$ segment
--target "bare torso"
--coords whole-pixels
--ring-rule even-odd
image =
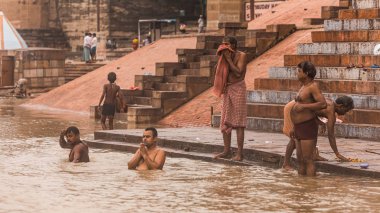
[[[303,104],[312,103],[316,102],[312,95],[311,91],[312,87],[317,86],[315,81],[310,82],[312,83],[302,86],[297,95],[295,101],[298,102],[294,105],[300,104]],[[303,109],[302,111],[296,112],[294,110],[294,106],[291,111],[291,115],[293,123],[296,124],[304,122],[312,119],[316,117],[316,116],[315,112],[309,109]]]
[[[105,97],[104,104],[108,104],[115,105],[116,103],[116,97],[120,89],[120,87],[114,83],[109,83],[111,84],[106,84],[104,85]]]
[[[157,155],[160,150],[159,148],[156,148],[152,150],[148,150],[148,154],[150,159],[154,162]],[[136,170],[149,170],[148,166],[144,160],[142,157],[137,167],[136,166]]]
[[[82,142],[81,142],[77,144],[71,149],[69,156],[69,160],[71,163],[74,159],[74,156],[75,152],[79,152],[80,154],[79,162],[89,162],[89,154],[88,146]]]
[[[227,83],[232,84],[238,82],[239,82],[245,79],[246,71],[246,67],[244,64],[243,69],[239,75],[237,75],[230,71],[229,75],[228,76]],[[245,58],[245,53],[244,53],[240,51],[236,51],[232,56],[233,63],[237,66],[241,59],[242,61],[244,56]]]

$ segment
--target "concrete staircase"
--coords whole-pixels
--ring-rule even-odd
[[[373,55],[373,47],[380,42],[380,28],[377,24],[380,20],[380,6],[378,0],[352,0],[353,9],[340,10],[338,19],[327,20],[323,23],[325,31],[312,32],[312,44],[298,44],[297,55],[284,55],[284,67],[272,67],[269,71],[269,78],[263,78],[255,79],[255,91],[250,91],[247,96],[248,120],[248,129],[282,132],[283,122],[283,108],[286,103],[294,99],[300,85],[296,77],[296,64],[307,59],[317,66],[317,74],[316,78],[325,97],[336,98],[343,95],[350,95],[354,100],[355,109],[344,117],[340,118],[345,122],[336,126],[335,130],[338,137],[347,137],[374,140],[380,140],[380,68],[371,68],[371,65],[380,63],[380,56]],[[219,125],[220,116],[214,116],[213,121],[214,125]],[[347,68],[352,64],[358,66],[353,68]],[[363,64],[364,68],[360,68]]]
[[[63,31],[59,29],[19,29],[17,30],[21,36],[25,41],[27,43],[28,47],[41,47],[54,48],[66,50],[70,50],[70,46],[66,37]]]
[[[66,63],[65,66],[65,83],[69,82],[79,77],[88,73],[101,67],[105,65],[106,64],[95,63],[85,64],[87,63],[72,64]]]

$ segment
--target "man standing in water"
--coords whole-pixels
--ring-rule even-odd
[[[116,75],[113,71],[108,74],[108,79],[110,83],[103,86],[103,92],[100,98],[99,104],[98,105],[98,109],[102,109],[101,112],[101,121],[102,129],[105,130],[107,129],[105,122],[108,117],[109,123],[109,129],[112,130],[113,128],[113,119],[115,114],[117,98],[118,97],[120,98],[122,107],[121,106],[121,111],[123,111],[124,107],[123,95],[121,93],[120,88],[119,86],[115,84],[116,79]],[[102,108],[100,107],[103,101],[104,99],[104,102]]]
[[[328,98],[326,100],[327,104],[327,108],[317,111],[316,115],[320,117],[326,118],[328,119],[326,124],[328,133],[328,137],[330,145],[334,152],[337,158],[341,159],[343,161],[350,161],[346,157],[342,156],[339,152],[336,144],[335,133],[334,129],[336,121],[336,114],[340,115],[344,115],[355,107],[352,98],[348,96],[343,96],[338,98],[334,101]],[[291,169],[290,163],[290,159],[294,149],[295,149],[295,141],[291,138],[287,146],[284,160],[283,169]],[[284,110],[284,130],[288,129],[292,129],[294,127],[285,127],[285,125],[289,125],[289,123],[285,121],[290,114],[285,112],[288,110]],[[327,160],[316,153],[316,160]],[[289,136],[286,132],[283,133],[287,134]]]
[[[67,148],[71,149],[69,156],[69,161],[74,163],[83,162],[89,162],[89,152],[88,147],[85,143],[80,140],[80,135],[79,130],[76,126],[71,126],[61,132],[60,137],[59,143],[62,148]],[[66,136],[67,140],[66,142],[65,138]]]
[[[237,137],[237,143],[238,147],[237,152],[233,159],[234,160],[239,161],[243,160],[244,130],[246,126],[247,113],[246,98],[246,89],[245,78],[247,61],[245,52],[237,51],[237,40],[233,37],[225,37],[223,43],[219,47],[217,53],[219,57],[215,75],[214,86],[214,93],[218,96],[222,95],[221,121],[220,123],[221,131],[223,135],[224,147],[224,151],[216,155],[215,158],[228,158],[231,154],[231,134],[233,129],[236,129]]]
[[[313,80],[316,74],[316,70],[314,66],[311,62],[306,61],[298,64],[297,76],[302,85],[296,97],[294,105],[290,111],[291,119],[294,125],[294,130],[291,134],[292,139],[296,140],[296,147],[297,159],[299,164],[298,173],[302,175],[315,176],[316,172],[314,157],[318,134],[318,126],[316,112],[327,107],[326,101],[320,90],[318,84]]]
[[[156,169],[162,170],[166,159],[166,155],[164,150],[163,150],[157,146],[157,140],[158,134],[156,129],[152,127],[148,127],[150,128],[146,128],[143,134],[142,142],[139,148],[131,159],[128,163],[128,169],[145,170],[158,170]]]

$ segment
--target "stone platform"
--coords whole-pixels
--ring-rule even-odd
[[[159,137],[159,146],[163,147],[166,151],[168,156],[175,157],[182,157],[220,163],[226,163],[251,166],[254,162],[264,162],[264,165],[281,167],[288,139],[285,135],[276,133],[266,133],[246,130],[245,133],[244,161],[238,162],[223,159],[217,160],[213,159],[214,154],[223,150],[223,145],[222,136],[218,128],[203,127],[201,128],[164,128],[158,129]],[[358,162],[340,162],[336,160],[335,155],[329,146],[328,139],[324,137],[319,137],[318,143],[320,155],[328,159],[330,161],[322,162],[317,162],[318,171],[347,175],[354,175],[380,178],[380,143],[362,140],[352,139],[337,139],[337,143],[340,153],[346,157],[360,159],[369,164],[368,169],[361,169]],[[118,130],[98,131],[94,133],[94,140],[86,141],[90,147],[95,148],[114,149],[120,151],[135,152],[138,147],[141,140],[143,129],[132,129],[128,130]],[[232,141],[233,150],[236,150],[236,136],[234,131],[232,137]],[[295,151],[293,154],[293,165],[295,161]]]

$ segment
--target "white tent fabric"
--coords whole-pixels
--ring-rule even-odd
[[[1,10],[0,12],[0,50],[5,50],[16,49],[27,48],[27,46],[24,40],[23,39],[9,21],[5,16],[3,12]]]

